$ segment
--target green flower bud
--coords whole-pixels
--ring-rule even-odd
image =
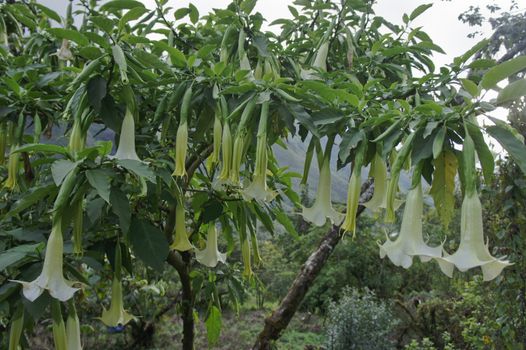
[[[174,237],[174,240],[170,248],[180,251],[186,251],[190,250],[194,248],[188,238],[188,234],[186,229],[185,214],[185,210],[184,205],[181,201],[181,203],[177,203],[176,210],[175,209],[176,217]]]

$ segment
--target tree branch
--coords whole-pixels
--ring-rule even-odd
[[[252,350],[268,350],[272,349],[272,343],[279,338],[281,333],[288,325],[304,298],[311,286],[342,237],[342,232],[340,226],[333,225],[321,241],[318,247],[309,257],[304,263],[287,293],[279,305],[270,316],[266,318],[264,328],[258,336]],[[369,180],[362,185],[360,202],[364,202],[371,199],[374,187]],[[360,205],[358,209],[357,216],[363,212],[365,207]]]

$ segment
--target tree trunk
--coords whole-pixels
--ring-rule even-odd
[[[279,338],[281,333],[288,325],[304,298],[306,294],[323,267],[336,246],[341,239],[342,233],[339,226],[332,226],[331,228],[321,241],[318,247],[309,257],[303,265],[287,293],[278,307],[270,316],[266,318],[264,328],[258,336],[252,350],[270,350],[273,342]],[[371,198],[373,190],[373,185],[368,181],[362,185],[360,202],[365,202]],[[363,212],[365,207],[359,205],[357,216]]]

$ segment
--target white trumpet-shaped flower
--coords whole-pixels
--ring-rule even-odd
[[[62,42],[60,49],[57,52],[57,57],[61,60],[67,61],[68,60],[73,60],[73,55],[69,47],[69,42],[67,39],[63,39]]]
[[[42,293],[46,289],[52,297],[61,301],[65,301],[73,297],[74,293],[80,288],[72,288],[73,283],[65,279],[63,275],[63,241],[61,223],[61,219],[54,219],[51,233],[48,239],[47,244],[43,268],[42,272],[33,282],[14,281],[22,284],[24,296],[30,301],[35,301]]]
[[[400,232],[395,241],[391,241],[388,237],[386,242],[380,246],[380,257],[383,258],[387,255],[393,264],[408,269],[412,264],[412,260],[414,256],[419,256],[422,262],[426,262],[435,257],[440,257],[442,254],[442,245],[435,247],[430,247],[424,242],[422,229],[423,197],[421,182],[408,192]]]
[[[509,261],[494,257],[489,253],[488,243],[484,241],[482,211],[481,203],[478,196],[477,192],[473,191],[470,195],[466,191],[461,210],[461,237],[460,244],[457,250],[454,254],[445,256],[437,259],[441,269],[447,276],[452,277],[453,270],[455,266],[462,272],[475,267],[481,267],[483,274],[483,279],[486,281],[492,280],[500,274],[505,267],[512,265]]]
[[[186,159],[188,144],[188,125],[186,120],[179,125],[176,135],[176,146],[175,165],[175,169],[172,175],[181,177],[186,176]]]
[[[112,284],[112,288],[110,308],[107,311],[103,306],[103,311],[100,320],[107,326],[118,330],[122,330],[122,327],[136,318],[132,315],[125,311],[123,303],[122,278],[121,270],[122,266],[122,260],[120,247],[120,243],[117,242],[115,258],[115,270]]]
[[[331,197],[331,176],[330,169],[329,158],[327,155],[322,164],[316,196],[313,206],[309,208],[303,207],[302,214],[303,218],[308,221],[317,226],[321,226],[325,225],[327,218],[335,225],[339,225],[343,219],[343,214],[340,213],[333,209]]]
[[[68,315],[66,323],[66,330],[67,350],[82,350],[81,340],[80,325],[79,319],[77,314],[73,303],[70,303],[68,307]]]
[[[256,152],[256,157],[254,174],[252,182],[242,191],[243,198],[248,201],[254,199],[259,202],[267,202],[273,200],[277,193],[268,189],[266,181],[267,177],[267,165],[268,161],[267,152],[267,137],[266,128],[269,104],[265,102],[262,107],[261,117],[258,130]]]
[[[215,267],[218,262],[226,263],[226,253],[219,253],[217,242],[217,230],[214,224],[212,222],[208,228],[207,235],[206,246],[204,250],[196,251],[196,258],[198,262],[209,267]]]
[[[174,237],[174,240],[170,248],[180,251],[186,251],[190,250],[194,248],[188,238],[188,234],[186,228],[184,203],[177,203],[176,210],[175,209],[176,217]]]
[[[135,124],[133,114],[130,109],[127,108],[125,116],[122,123],[120,135],[118,148],[114,158],[122,160],[128,159],[140,161],[140,160],[136,153],[135,144]]]
[[[322,71],[327,71],[327,62],[326,64],[328,54],[329,46],[329,41],[327,41],[322,43],[316,54],[315,59],[312,65],[312,67]],[[320,79],[316,76],[317,70],[310,68],[312,69],[302,69],[300,74],[302,79],[309,80]]]

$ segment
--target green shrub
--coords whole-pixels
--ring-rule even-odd
[[[328,350],[351,350],[372,349],[381,350],[395,348],[389,337],[397,323],[387,305],[384,301],[377,299],[374,293],[365,288],[362,292],[355,289],[346,288],[338,303],[330,303],[328,316],[329,315],[327,331],[327,346]]]

